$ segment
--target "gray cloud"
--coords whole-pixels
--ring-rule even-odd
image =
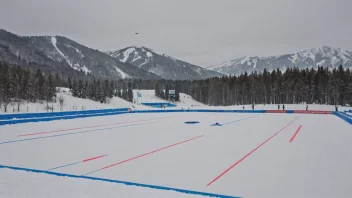
[[[302,49],[327,45],[348,49],[352,49],[352,26],[350,25],[352,0],[215,0],[98,0],[1,0],[0,7],[0,27],[21,35],[61,35],[66,36],[92,48],[103,50],[115,50],[132,45],[145,46],[186,61],[204,66],[215,64],[230,59],[243,56],[263,56],[294,52]],[[134,32],[140,32],[136,36]]]

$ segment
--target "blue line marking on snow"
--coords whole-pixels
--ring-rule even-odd
[[[253,118],[254,116],[246,118],[245,118],[237,120],[236,120],[222,124],[221,123],[222,126],[225,125],[237,122],[244,120]]]
[[[229,122],[221,124],[220,123],[216,123],[210,126],[222,126],[233,123],[241,121],[248,119],[250,119],[256,116],[252,116],[252,117],[245,118],[237,120],[236,120]]]
[[[48,171],[57,169],[69,166],[77,164],[82,163],[82,161],[78,162],[73,163],[60,166],[49,169],[48,170]]]
[[[82,176],[85,176],[99,171],[103,169],[98,169],[93,171],[80,175]]]
[[[51,138],[56,137],[69,135],[80,134],[94,132],[99,131],[112,129],[128,127],[133,126],[135,126],[149,124],[158,122],[159,121],[156,121],[152,122],[143,123],[128,125],[115,127],[99,129],[91,130],[87,131],[77,132],[68,133],[57,135],[48,136],[32,138],[18,140],[14,140],[10,141],[0,142],[0,146],[2,144],[6,144],[20,142],[34,140],[40,139]]]
[[[215,194],[204,192],[194,191],[182,189],[160,186],[145,184],[129,182],[125,181],[115,180],[100,178],[83,176],[73,175],[69,174],[59,173],[41,170],[32,169],[16,167],[0,165],[0,168],[15,170],[19,170],[24,171],[38,173],[53,175],[57,176],[73,178],[82,179],[86,179],[100,181],[115,183],[122,184],[130,186],[134,186],[146,188],[150,188],[159,190],[163,190],[174,191],[187,194],[199,195],[212,197],[227,198],[241,198],[239,197],[231,196],[227,195]]]

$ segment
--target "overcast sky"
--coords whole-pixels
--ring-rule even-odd
[[[352,0],[0,0],[0,28],[22,35],[60,35],[68,37],[91,48],[102,50],[117,50],[131,45],[144,46],[180,59],[202,66],[207,66],[243,56],[257,56],[276,55],[293,52],[303,49],[326,45],[348,49],[352,49]]]

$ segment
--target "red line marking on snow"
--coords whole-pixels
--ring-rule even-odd
[[[180,142],[164,147],[147,153],[141,155],[125,160],[122,161],[108,166],[102,168],[101,170],[109,168],[120,164],[125,163],[129,161],[131,161],[142,157],[145,156],[158,152],[171,147],[185,143],[190,141],[195,140],[204,136],[205,135],[203,135],[190,139]]]
[[[170,116],[172,117],[158,118],[142,120],[133,121],[123,122],[111,124],[100,125],[90,126],[85,127],[73,128],[58,130],[44,132],[40,132],[27,134],[18,135],[18,137],[29,136],[45,134],[54,133],[63,132],[67,131],[83,129],[92,128],[107,126],[123,124],[133,123],[138,122],[148,121],[155,120],[167,119],[168,118],[179,117],[177,116]]]
[[[290,140],[291,143],[295,138],[298,133],[302,127],[302,126],[301,124],[295,133]]]
[[[98,156],[96,157],[90,158],[83,160],[82,161],[82,162],[86,162],[97,159],[107,156],[108,155],[100,155],[102,156]]]
[[[289,126],[298,119],[298,117],[289,123],[284,127],[277,132],[262,143],[254,149],[248,153],[243,157],[227,169],[210,182],[206,185],[209,186],[219,179],[229,171],[236,166],[241,162],[247,158],[249,156],[261,147],[266,143],[272,139],[281,132]]]

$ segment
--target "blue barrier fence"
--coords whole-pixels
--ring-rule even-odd
[[[115,115],[128,113],[128,111],[124,112],[120,111],[115,111],[117,112],[100,113],[90,114],[74,115],[70,116],[52,117],[37,118],[21,119],[10,120],[0,121],[0,127],[1,125],[16,124],[32,122],[42,122],[47,121],[60,120],[73,119],[80,118],[93,117],[102,116]]]
[[[95,110],[75,111],[58,112],[40,113],[31,113],[11,114],[0,114],[0,120],[23,119],[34,118],[52,117],[69,116],[76,115],[95,114],[107,113],[114,112],[124,111],[128,111],[128,108],[119,108],[117,109],[103,109]]]
[[[290,114],[297,113],[304,113],[306,111],[288,110],[283,111],[273,110],[229,110],[207,109],[163,109],[141,110],[137,110],[131,111],[127,108],[123,108],[119,109],[114,109],[92,110],[83,111],[65,112],[43,113],[17,114],[1,115],[0,116],[0,125],[13,124],[32,122],[50,121],[55,120],[70,119],[90,117],[99,116],[112,115],[128,113],[165,113],[188,112],[199,112],[222,113],[286,113]],[[350,118],[350,115],[345,113],[335,112],[330,112],[308,111],[305,113],[311,114],[333,114],[345,120]],[[11,118],[14,120],[1,120],[2,119],[7,119]]]
[[[344,113],[342,114],[348,117],[352,118],[352,115],[350,114]]]
[[[204,192],[195,191],[180,189],[168,187],[159,186],[153,185],[136,183],[124,181],[99,178],[94,177],[82,176],[67,174],[48,171],[32,169],[22,168],[18,167],[6,166],[0,165],[0,168],[5,168],[9,169],[16,170],[31,172],[45,174],[63,177],[66,177],[80,179],[85,179],[99,181],[114,183],[122,184],[130,186],[135,186],[139,187],[155,189],[160,190],[174,191],[187,194],[198,195],[211,197],[228,198],[240,198],[238,197],[231,196],[225,195],[215,194]]]
[[[171,103],[163,102],[165,103],[161,102],[159,103],[141,103],[142,105],[156,107],[160,108],[164,106],[167,107],[176,107],[176,105]]]
[[[180,109],[171,110],[167,109],[169,110],[135,110],[130,113],[161,113],[178,112],[215,112],[232,113],[265,113],[265,110],[216,110],[196,109],[189,109],[191,110],[185,109],[184,110]]]
[[[333,114],[344,120],[350,124],[352,124],[352,117],[348,116],[346,116],[348,115],[340,112],[333,112]]]

